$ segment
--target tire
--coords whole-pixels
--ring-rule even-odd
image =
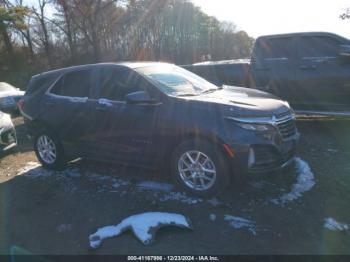
[[[64,151],[61,143],[58,137],[53,133],[47,130],[45,130],[37,134],[34,139],[34,150],[37,157],[41,164],[46,168],[59,171],[65,169],[67,162],[65,158]],[[54,154],[50,154],[50,152],[53,153]]]
[[[229,172],[230,170],[226,158],[220,150],[214,145],[203,140],[190,140],[182,143],[173,151],[171,162],[171,171],[172,177],[177,186],[189,193],[202,197],[211,197],[220,194],[229,184]],[[188,156],[189,154],[193,160],[198,159],[197,164],[193,164]],[[210,170],[210,172],[206,172],[206,170]],[[189,167],[191,171],[187,170]]]

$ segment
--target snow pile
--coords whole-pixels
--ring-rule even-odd
[[[48,171],[41,167],[41,164],[38,162],[30,161],[22,168],[18,170],[17,176],[19,175],[23,175],[34,178],[42,176],[50,176],[51,174],[52,173]]]
[[[244,218],[239,217],[230,215],[224,215],[224,220],[229,222],[229,223],[233,228],[238,229],[243,228],[247,228],[249,232],[250,232],[254,235],[256,235],[256,226],[255,222],[248,220]]]
[[[178,201],[182,203],[191,205],[199,203],[203,201],[202,199],[198,198],[190,197],[185,194],[186,193],[176,192],[171,192],[162,196],[161,196],[159,200],[162,202],[169,201]]]
[[[349,225],[344,223],[337,222],[335,219],[331,218],[326,218],[324,222],[324,227],[330,230],[335,231],[344,231],[349,230]]]
[[[121,221],[118,225],[106,226],[97,230],[95,233],[89,236],[90,245],[93,249],[99,247],[104,239],[114,237],[119,235],[130,228],[135,235],[142,243],[146,245],[150,243],[154,240],[155,234],[158,229],[165,226],[177,226],[183,228],[187,228],[192,229],[192,225],[188,219],[182,215],[178,214],[159,212],[150,212],[131,216]]]
[[[276,199],[271,199],[271,202],[275,204],[281,204],[283,205],[287,203],[295,200],[301,197],[303,193],[307,192],[308,191],[315,185],[314,176],[309,165],[306,162],[299,158],[295,158],[296,167],[298,174],[297,180],[296,183],[294,183],[290,192],[282,195],[282,196]]]
[[[171,192],[173,188],[173,185],[165,183],[161,183],[152,181],[145,181],[138,184],[137,185],[138,188],[147,190],[151,190],[167,192]]]

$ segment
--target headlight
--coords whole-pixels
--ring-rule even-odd
[[[290,105],[287,101],[283,101],[283,102],[286,106],[287,107],[290,109],[291,109]]]
[[[258,124],[242,123],[237,123],[237,125],[244,129],[253,131],[257,131],[261,132],[273,130],[275,128],[271,125],[265,124]]]

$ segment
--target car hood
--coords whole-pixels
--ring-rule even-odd
[[[283,101],[271,94],[257,90],[253,89],[238,87],[225,86],[222,90],[215,91],[211,93],[192,97],[189,99],[196,101],[205,103],[206,102],[218,104],[218,105],[224,112],[225,116],[240,117],[268,117],[281,115],[291,111],[289,104],[285,101]]]

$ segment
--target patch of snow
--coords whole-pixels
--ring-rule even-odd
[[[255,222],[251,221],[247,219],[235,216],[229,215],[224,215],[224,220],[229,222],[229,223],[233,228],[238,229],[243,228],[247,228],[249,232],[250,232],[254,235],[256,235],[256,226]]]
[[[176,192],[171,192],[162,196],[161,196],[159,200],[162,202],[169,201],[178,201],[182,203],[191,205],[199,203],[203,201],[202,199],[198,198],[190,197],[185,194],[186,193]]]
[[[211,214],[210,213],[209,218],[211,221],[215,221],[216,219],[216,215],[215,214]]]
[[[109,106],[113,106],[113,105],[112,101],[107,99],[101,98],[98,100],[98,103],[104,105]]]
[[[19,175],[23,175],[26,177],[35,178],[40,177],[44,177],[51,176],[53,173],[53,171],[47,170],[43,168],[39,162],[30,161],[22,168],[18,170],[17,176]]]
[[[119,179],[113,178],[112,181],[113,184],[112,185],[113,188],[119,188],[121,187],[130,185],[130,182],[122,179]]]
[[[161,183],[152,181],[144,181],[138,184],[137,183],[137,187],[141,189],[152,190],[158,191],[171,192],[173,188],[173,185],[165,183]]]
[[[332,218],[326,218],[324,222],[324,227],[330,230],[335,231],[344,231],[349,230],[350,225],[343,223],[341,223]]]
[[[303,193],[304,193],[310,190],[315,185],[314,176],[309,165],[306,162],[299,158],[295,158],[296,167],[298,174],[297,181],[292,186],[292,188],[290,192],[284,194],[280,197],[276,199],[271,199],[270,201],[275,204],[281,204],[283,205],[287,203],[295,200],[301,197]]]
[[[21,175],[30,171],[39,167],[41,167],[41,164],[38,162],[31,161],[29,162],[22,168],[17,171],[18,172],[17,175]]]
[[[72,227],[72,224],[62,224],[58,226],[57,225],[56,230],[60,233],[64,233],[70,231],[71,231]]]
[[[68,101],[80,103],[84,103],[88,101],[88,97],[69,97],[68,99],[70,100]]]
[[[211,204],[211,205],[215,207],[220,205],[223,203],[221,202],[216,198],[213,198],[206,201]]]
[[[114,237],[119,235],[125,231],[131,229],[135,235],[142,243],[147,245],[153,241],[155,236],[156,231],[161,227],[166,226],[177,226],[183,228],[187,228],[192,229],[192,225],[188,219],[182,215],[178,214],[159,212],[149,212],[145,213],[131,216],[121,221],[119,224],[111,226],[106,226],[97,230],[95,233],[89,236],[90,245],[93,249],[99,247],[104,239]]]

